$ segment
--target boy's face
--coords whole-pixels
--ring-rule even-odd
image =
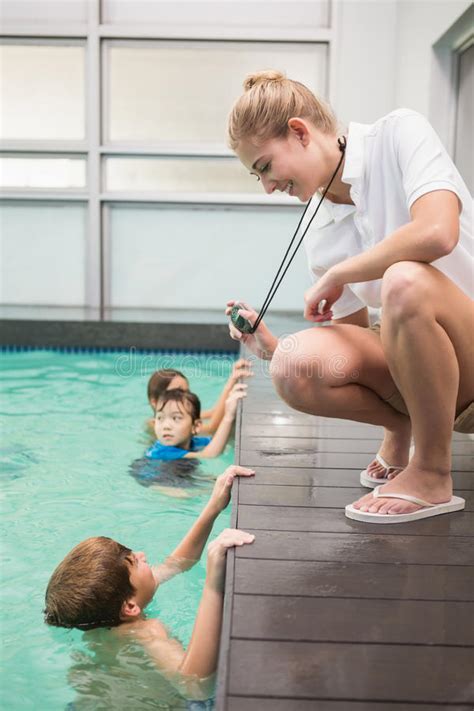
[[[145,554],[140,551],[136,552],[132,552],[130,556],[130,572],[129,579],[136,591],[134,597],[136,602],[142,610],[147,606],[152,599],[157,588],[157,584],[150,566],[147,562]]]
[[[170,400],[162,409],[157,411],[155,416],[154,427],[155,433],[157,440],[163,444],[188,449],[193,435],[199,430],[200,421],[197,420],[193,422],[191,415],[182,404]]]

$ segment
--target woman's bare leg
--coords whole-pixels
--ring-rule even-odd
[[[272,360],[271,371],[275,386],[282,398],[295,409],[311,414],[332,417],[339,417],[383,426],[386,433],[379,453],[391,464],[403,466],[407,464],[411,437],[410,419],[392,408],[383,400],[393,394],[396,387],[387,365],[380,338],[368,329],[350,325],[335,325],[325,328],[310,328],[288,337],[280,342]],[[370,464],[370,474],[375,477],[384,475],[384,470],[375,461]]]
[[[384,486],[381,492],[410,494],[434,503],[446,502],[452,496],[451,461],[451,445],[453,420],[474,398],[474,304],[453,282],[431,265],[412,262],[400,262],[391,266],[384,275],[382,295],[383,300],[382,343],[390,371],[407,405],[411,418],[416,452],[406,468],[395,479]],[[418,506],[401,500],[391,499],[379,499],[375,502],[369,494],[356,502],[355,507],[365,511],[385,513],[406,513],[417,510]]]

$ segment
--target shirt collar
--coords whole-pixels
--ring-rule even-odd
[[[350,122],[348,130],[348,136],[342,180],[345,183],[353,184],[362,178],[364,158],[364,139],[371,129],[371,125]]]

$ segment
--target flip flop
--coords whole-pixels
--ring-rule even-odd
[[[386,471],[387,476],[378,478],[368,475],[368,469],[366,469],[360,473],[360,484],[367,488],[373,488],[392,480],[388,478],[388,473],[394,473],[399,474],[406,466],[401,467],[390,465],[377,453],[375,459]]]
[[[452,496],[450,501],[439,504],[433,504],[407,494],[380,493],[380,487],[376,487],[373,491],[374,498],[392,498],[405,500],[424,507],[414,512],[403,514],[384,514],[367,512],[363,512],[357,509],[351,504],[345,506],[345,514],[348,518],[368,523],[380,523],[387,524],[403,523],[453,512],[463,510],[465,506],[465,501],[462,497]]]

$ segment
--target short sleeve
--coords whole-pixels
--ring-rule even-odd
[[[333,318],[336,319],[344,318],[360,310],[366,306],[366,304],[360,300],[352,290],[349,285],[345,285],[341,296],[334,304],[332,308]],[[309,270],[313,283],[323,276],[326,270],[318,270],[313,268]]]
[[[433,128],[423,116],[413,111],[407,111],[398,116],[394,128],[394,146],[397,156],[398,164],[401,171],[404,192],[406,197],[406,203],[409,210],[418,198],[427,193],[437,190],[448,190],[453,192],[460,198],[455,166]]]

